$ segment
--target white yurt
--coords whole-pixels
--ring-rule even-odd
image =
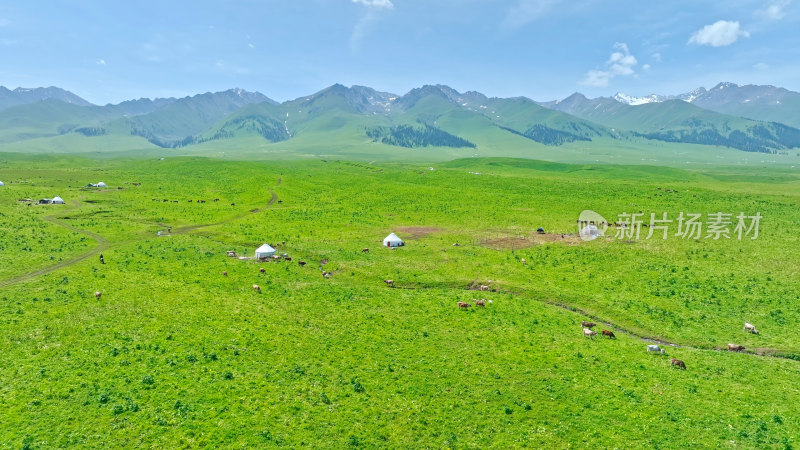
[[[55,196],[51,201],[52,204],[65,204],[65,201],[59,196]]]
[[[259,259],[271,257],[275,254],[275,249],[269,245],[265,243],[255,251],[255,258]]]
[[[97,182],[96,187],[107,187],[107,185],[103,182],[102,181],[98,183]]]
[[[0,186],[5,186],[5,185],[1,180],[0,182]]]
[[[392,233],[385,238],[384,238],[383,242],[383,246],[388,247],[399,247],[404,245],[404,242],[394,233]]]
[[[597,226],[593,224],[589,224],[584,227],[579,233],[581,238],[586,241],[590,241],[595,239],[600,236],[604,236],[602,232]]]

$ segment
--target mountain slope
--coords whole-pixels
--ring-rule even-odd
[[[154,144],[164,147],[173,147],[191,143],[195,136],[203,132],[220,120],[248,103],[273,102],[262,94],[248,92],[237,88],[222,92],[201,94],[176,100],[150,113],[117,121],[114,125],[116,129],[127,129],[131,134],[144,137]]]
[[[800,127],[800,93],[772,86],[744,85],[740,86],[733,83],[721,83],[693,99],[692,103],[703,108],[722,113],[766,121],[778,122],[795,127]]]
[[[648,103],[632,106],[607,98],[589,99],[579,94],[574,94],[563,101],[547,103],[549,107],[562,111],[620,130],[628,130],[641,137],[671,142],[726,146],[746,151],[765,152],[800,147],[800,130],[778,123],[757,121],[710,111],[681,100]]]
[[[0,85],[0,111],[11,107],[16,106],[39,102],[45,100],[59,100],[65,103],[81,106],[91,106],[92,104],[78,96],[70,92],[57,87],[21,88],[10,90]]]

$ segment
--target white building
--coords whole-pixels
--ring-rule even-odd
[[[269,245],[265,243],[255,251],[255,257],[258,259],[267,258],[272,257],[275,253],[275,249]]]
[[[59,196],[55,196],[51,201],[52,204],[65,204],[65,201]]]
[[[384,238],[383,242],[383,246],[388,247],[397,247],[404,246],[404,242],[394,233],[392,233],[385,238]]]

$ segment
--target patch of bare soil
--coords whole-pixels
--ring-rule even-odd
[[[421,238],[435,232],[442,231],[438,228],[434,227],[414,226],[416,227],[401,227],[397,228],[397,233],[403,235],[402,238],[408,238],[412,239]]]
[[[538,245],[555,242],[560,242],[569,245],[577,245],[583,242],[580,237],[574,234],[557,234],[545,233],[543,234],[535,233],[527,236],[514,236],[495,238],[489,239],[482,241],[480,245],[487,248],[498,250],[505,250],[510,249],[514,250],[527,248]]]

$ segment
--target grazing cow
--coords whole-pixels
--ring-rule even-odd
[[[216,198],[212,201],[217,202],[219,201],[219,198]]]
[[[588,328],[590,329],[597,325],[596,324],[596,323],[586,321],[582,321],[581,323],[582,327]]]
[[[253,290],[257,292],[261,292],[260,286],[256,284],[253,284]]]
[[[665,352],[665,350],[658,345],[647,345],[647,351],[648,353],[652,351],[655,352],[659,352],[657,353],[664,354]]]
[[[755,326],[749,323],[745,322],[743,331],[747,331],[753,334],[759,334],[758,330],[755,327]]]
[[[686,366],[684,362],[682,360],[674,359],[676,358],[671,358],[671,365],[674,366],[675,366],[681,369],[686,370]]]
[[[584,337],[589,337],[591,341],[592,339],[593,341],[593,336],[597,334],[597,332],[592,330],[588,328],[583,328],[583,333]]]
[[[284,257],[284,260],[287,261],[292,261],[292,258],[290,257]]]
[[[363,253],[365,253],[369,252],[369,248],[364,248],[360,251]]]
[[[259,269],[260,273],[265,273],[265,267],[264,269],[263,267]]]
[[[323,270],[322,275],[325,278],[329,278],[333,275],[330,272],[324,271]]]
[[[102,294],[100,293],[102,292],[96,291],[94,294],[96,298],[97,299],[99,300],[100,299]]]
[[[395,287],[394,282],[393,280],[390,280],[386,279],[388,280],[383,280],[386,285],[390,287]]]
[[[298,261],[298,263],[301,267],[302,266],[306,265],[306,262],[304,261]]]
[[[480,285],[479,288],[480,291],[489,291],[490,289],[491,288],[487,285]]]
[[[485,307],[485,299],[481,299],[483,300],[476,300],[475,304],[477,305],[475,306]]]
[[[468,308],[472,306],[470,303],[466,302],[457,302],[458,309],[459,308],[464,309]]]
[[[231,206],[235,206],[235,203],[231,203]]]
[[[237,256],[235,251],[227,251],[226,254],[229,257],[235,257]]]
[[[457,247],[461,245],[457,242],[451,245],[454,247]]]
[[[602,331],[602,335],[604,336],[608,336],[610,338],[615,339],[615,334],[611,331],[603,329]]]
[[[737,352],[745,350],[745,347],[746,346],[729,343],[728,346],[727,345],[729,351],[735,351]]]
[[[227,277],[228,275],[227,271],[222,271],[222,275]]]
[[[189,203],[192,203],[193,200],[188,200]]]
[[[526,263],[526,259],[525,258],[521,258],[521,263],[524,264]]]

